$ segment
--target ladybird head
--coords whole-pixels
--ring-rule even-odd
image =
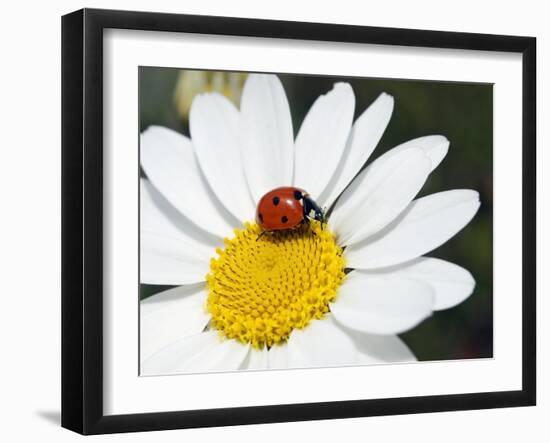
[[[303,199],[304,203],[304,216],[311,219],[318,221],[323,225],[326,221],[325,213],[313,199],[306,194]]]
[[[314,214],[313,219],[314,219],[318,221],[322,224],[324,224],[326,223],[326,219],[324,211],[320,208],[316,208]]]

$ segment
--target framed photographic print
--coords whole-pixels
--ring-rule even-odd
[[[535,405],[535,292],[535,71],[535,38],[199,16],[85,9],[62,17],[63,188],[62,426],[84,434],[91,434]]]

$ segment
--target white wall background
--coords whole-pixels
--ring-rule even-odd
[[[82,7],[128,9],[310,21],[537,36],[538,40],[538,74],[539,226],[549,225],[550,195],[544,171],[550,172],[549,157],[542,152],[543,138],[549,132],[544,124],[550,120],[550,96],[542,80],[550,75],[550,31],[545,3],[535,0],[488,2],[466,0],[450,3],[435,0],[391,1],[373,3],[344,0],[333,2],[282,0],[271,2],[236,0],[217,0],[181,2],[133,0],[87,1],[52,0],[48,2],[4,2],[2,9],[0,65],[0,204],[0,440],[8,442],[31,441],[76,441],[84,438],[59,427],[60,401],[60,15]],[[96,437],[93,441],[220,441],[229,442],[332,441],[346,439],[364,441],[461,442],[465,440],[502,442],[513,441],[543,442],[550,440],[550,384],[546,375],[550,370],[549,351],[550,323],[544,320],[550,312],[548,271],[550,244],[548,231],[539,230],[539,382],[538,407],[280,424],[120,435]]]

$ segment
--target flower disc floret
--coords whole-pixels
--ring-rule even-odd
[[[211,316],[211,327],[220,331],[224,336],[251,344],[257,348],[268,347],[285,342],[293,329],[302,329],[315,319],[319,319],[329,311],[329,304],[337,297],[337,290],[345,276],[344,270],[345,264],[342,248],[336,243],[333,235],[326,226],[322,228],[318,222],[313,221],[297,229],[264,234],[260,239],[261,229],[257,224],[246,223],[244,229],[235,231],[233,239],[224,239],[225,249],[217,248],[218,257],[212,259],[207,280],[209,294],[206,307]]]

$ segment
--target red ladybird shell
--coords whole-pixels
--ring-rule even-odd
[[[293,187],[280,187],[272,190],[265,194],[260,200],[257,207],[256,216],[256,222],[266,231],[277,231],[295,228],[302,223],[304,217],[303,212],[303,202],[302,197],[308,194],[304,190]]]

